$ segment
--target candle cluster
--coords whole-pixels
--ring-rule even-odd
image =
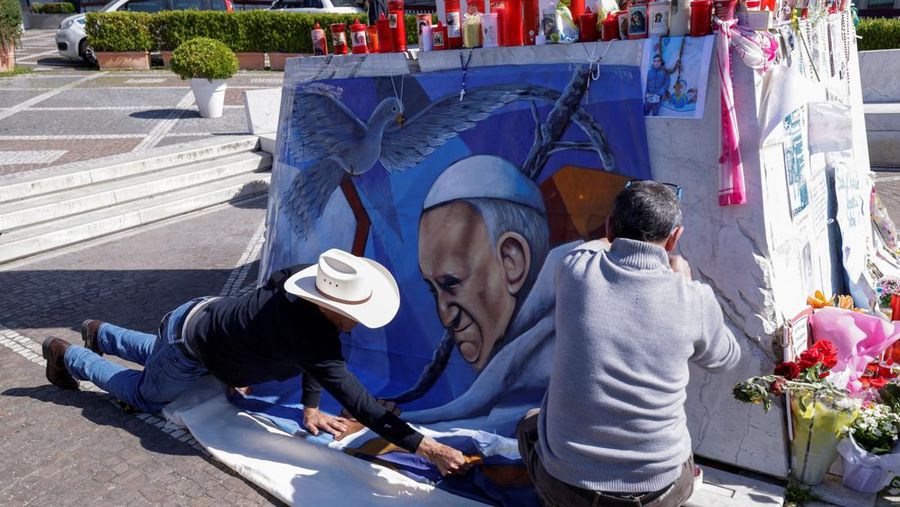
[[[667,36],[703,36],[711,33],[719,27],[713,20],[729,21],[748,14],[768,14],[774,7],[774,0],[569,0],[568,5],[550,0],[471,0],[462,13],[461,0],[446,0],[434,20],[432,14],[416,14],[416,28],[419,51],[428,51],[464,48],[533,45],[554,43],[606,41]],[[382,13],[375,26],[367,26],[357,21],[350,26],[351,53],[385,53],[406,50],[406,32],[403,0],[389,0],[387,17]],[[348,54],[345,23],[336,23],[329,26],[335,54]],[[316,24],[311,33],[315,55],[327,54],[326,33]]]

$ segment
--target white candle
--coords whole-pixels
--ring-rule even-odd
[[[421,34],[419,40],[419,50],[425,52],[432,51],[433,47],[433,42],[432,25],[421,25]]]
[[[483,33],[482,46],[486,48],[489,47],[498,47],[498,17],[497,13],[489,13],[482,16],[482,27]]]

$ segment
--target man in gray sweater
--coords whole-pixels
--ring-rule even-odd
[[[734,367],[740,359],[740,347],[724,322],[722,313],[710,287],[692,280],[688,262],[672,253],[683,231],[679,187],[648,181],[633,181],[617,195],[607,225],[608,251],[602,241],[587,242],[572,250],[559,267],[556,280],[556,332],[555,363],[549,387],[540,410],[531,411],[518,426],[519,448],[539,496],[546,505],[681,506],[693,491],[693,461],[684,408],[690,361],[712,372]]]

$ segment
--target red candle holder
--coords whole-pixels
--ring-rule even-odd
[[[711,24],[712,4],[711,0],[693,0],[691,3],[690,36],[704,36],[711,33]]]
[[[344,54],[348,54],[345,23],[335,23],[330,25],[333,49],[335,55]]]
[[[319,56],[328,54],[328,50],[325,30],[321,29],[319,23],[315,23],[314,28],[311,32],[312,46],[314,55]]]
[[[527,45],[535,45],[535,39],[538,33],[539,19],[540,16],[539,11],[539,0],[518,0],[523,5],[523,42]]]
[[[376,28],[378,40],[379,50],[380,53],[390,53],[394,51],[393,42],[393,37],[390,25],[390,21],[386,18],[384,13],[382,12],[379,19],[376,22]]]
[[[407,47],[406,42],[405,13],[403,0],[389,0],[388,7],[389,12],[388,17],[393,40],[393,51],[406,51]]]
[[[462,19],[460,9],[460,0],[445,0],[446,24],[447,35],[446,44],[447,48],[452,49],[457,49],[462,47]]]
[[[588,7],[579,18],[579,40],[582,42],[592,42],[598,40],[597,23],[598,16]]]
[[[619,39],[619,27],[616,16],[610,11],[602,23],[602,41],[610,41]]]

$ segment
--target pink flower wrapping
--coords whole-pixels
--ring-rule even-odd
[[[851,395],[866,390],[858,379],[864,374],[867,365],[878,358],[887,348],[900,338],[900,326],[872,315],[827,306],[815,312],[810,320],[814,340],[827,339],[833,342],[837,349],[837,362],[831,371],[839,378],[847,378],[847,388]]]

